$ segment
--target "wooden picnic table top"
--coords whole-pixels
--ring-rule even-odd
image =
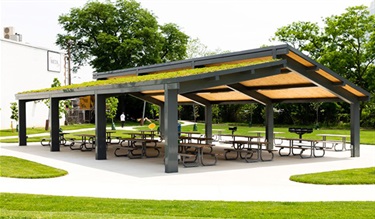
[[[94,134],[75,134],[75,136],[88,137],[96,137],[96,135]]]
[[[159,141],[155,139],[151,139],[139,138],[126,138],[126,140],[131,141],[142,142],[146,142],[153,141],[151,142],[156,142]]]
[[[213,138],[211,137],[204,137],[196,136],[198,137],[192,136],[179,136],[180,139],[186,139],[190,140],[188,139],[197,140],[213,140]]]
[[[140,132],[123,132],[123,134],[133,135],[137,135],[152,136],[156,134],[153,133],[146,133],[142,132],[144,133]]]
[[[206,147],[211,147],[214,145],[210,144],[194,143],[180,143],[177,145],[184,147],[197,147],[201,148]]]
[[[336,134],[317,134],[317,136],[321,136],[334,137],[350,137],[350,135],[346,135]]]
[[[238,137],[243,138],[258,138],[261,136],[256,136],[242,135],[237,135],[227,134],[223,134],[220,136],[234,137],[234,138]]]

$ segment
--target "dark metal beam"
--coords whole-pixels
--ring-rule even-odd
[[[189,94],[180,94],[183,96],[190,99],[194,102],[203,106],[212,104],[210,102],[210,101],[197,95],[192,93],[187,93]]]
[[[159,106],[163,106],[164,104],[165,103],[161,101],[154,98],[153,98],[147,94],[143,94],[138,92],[134,92],[130,93],[127,93],[130,95],[141,100],[147,101],[148,102]]]
[[[350,141],[352,146],[351,153],[351,157],[359,157],[360,155],[360,104],[359,102],[355,102],[350,105],[350,122],[351,128],[350,137]]]
[[[50,132],[51,138],[51,142],[50,151],[60,151],[60,135],[59,130],[60,126],[59,121],[59,99],[55,98],[50,98],[50,110],[51,128]]]
[[[226,85],[230,88],[236,91],[244,94],[254,99],[258,102],[264,105],[271,104],[272,102],[273,101],[269,98],[261,94],[256,91],[252,90],[248,90],[247,87],[239,83],[235,84],[232,84]]]
[[[205,136],[208,138],[212,138],[212,106],[213,105],[209,104],[205,106]]]
[[[22,146],[26,146],[27,144],[26,127],[26,101],[20,100],[18,102],[18,116],[19,128],[18,132],[19,140],[19,145]]]
[[[102,95],[96,94],[95,97],[95,123],[96,127],[95,131],[96,135],[95,143],[96,145],[95,150],[95,154],[96,160],[103,160],[107,159],[106,152],[107,148],[106,141],[106,100],[107,96],[106,95]]]
[[[177,99],[178,91],[178,84],[165,84],[165,94],[164,115],[164,119],[165,131],[164,129],[165,137],[165,173],[171,173],[178,172],[178,113],[177,115],[178,109]]]
[[[273,105],[272,103],[268,103],[266,106],[266,137],[267,141],[269,144],[267,145],[267,149],[272,150],[274,145],[274,132],[273,134],[274,126],[274,118]]]

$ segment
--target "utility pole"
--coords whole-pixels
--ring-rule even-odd
[[[68,43],[67,51],[68,49],[67,53],[68,51],[68,85],[71,85],[71,81],[72,83],[71,78],[71,47],[73,43],[73,41],[72,40],[68,40],[67,45]]]

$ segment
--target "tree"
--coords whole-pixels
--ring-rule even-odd
[[[187,45],[187,58],[192,58],[203,57],[218,54],[228,53],[231,51],[225,51],[219,48],[218,48],[213,51],[209,50],[207,46],[205,45],[197,38],[192,39],[190,38]]]
[[[328,17],[323,20],[325,27],[319,28],[317,24],[306,22],[295,22],[277,30],[272,40],[279,41],[291,44],[303,52],[309,55],[316,60],[361,87],[366,89],[374,95],[375,93],[375,69],[374,65],[375,61],[375,15],[370,15],[366,6],[357,6],[347,8],[345,13]],[[369,106],[375,102],[371,102],[363,103],[361,109],[367,109],[367,115],[374,115],[371,111],[375,107]],[[371,126],[375,126],[374,122]]]
[[[319,60],[323,64],[350,80],[359,86],[365,88],[369,88],[375,81],[366,79],[374,79],[373,72],[370,71],[375,62],[375,15],[370,16],[366,6],[357,6],[348,8],[346,12],[339,16],[333,16],[329,17],[324,20],[326,25],[324,39],[325,41],[324,52]],[[375,92],[375,90],[370,90],[370,92]]]
[[[118,103],[119,102],[117,98],[115,97],[108,97],[110,98],[106,98],[106,116],[111,119],[112,126],[112,130],[115,130],[114,119],[115,118],[117,113]]]
[[[16,130],[18,133],[18,109],[17,102],[12,102],[10,107],[11,111],[11,114],[10,119],[12,119],[16,121]],[[13,122],[12,124],[12,132],[13,130]]]
[[[140,4],[132,0],[118,0],[114,3],[108,1],[104,2],[92,1],[88,2],[81,8],[71,8],[70,13],[59,16],[58,21],[66,33],[62,34],[58,34],[56,44],[63,49],[67,49],[69,39],[74,43],[71,46],[73,64],[77,65],[81,65],[88,62],[95,70],[99,72],[160,63],[182,59],[186,57],[186,47],[188,39],[187,35],[180,31],[178,26],[174,24],[159,25],[154,15],[145,9],[141,8]]]

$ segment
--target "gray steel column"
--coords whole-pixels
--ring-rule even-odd
[[[359,102],[355,102],[350,105],[351,112],[351,116],[350,120],[351,128],[350,139],[352,147],[351,153],[351,157],[360,157],[360,104]]]
[[[165,134],[164,129],[165,131],[164,118],[164,104],[163,106],[159,106],[159,128],[160,134],[159,132],[160,136],[162,136],[164,138],[165,138]]]
[[[209,105],[205,105],[205,135],[207,138],[211,138],[212,136],[212,106],[210,103]]]
[[[166,84],[165,87],[165,91],[164,118],[164,122],[165,128],[164,126],[165,142],[165,172],[168,173],[178,172],[178,113],[178,104],[177,100],[178,90],[178,84]]]
[[[101,95],[95,94],[95,114],[96,134],[95,144],[96,144],[95,150],[95,154],[96,160],[105,160],[106,158],[106,106],[106,97],[105,95]]]
[[[60,128],[59,119],[59,99],[54,98],[50,98],[50,103],[51,127],[50,133],[51,137],[51,142],[50,151],[60,151],[59,128]]]
[[[266,138],[269,143],[267,149],[273,149],[274,145],[274,119],[273,104],[271,103],[266,105]]]
[[[18,130],[19,142],[19,146],[25,146],[27,145],[26,128],[26,101],[19,100],[18,103],[18,119],[19,125]]]

